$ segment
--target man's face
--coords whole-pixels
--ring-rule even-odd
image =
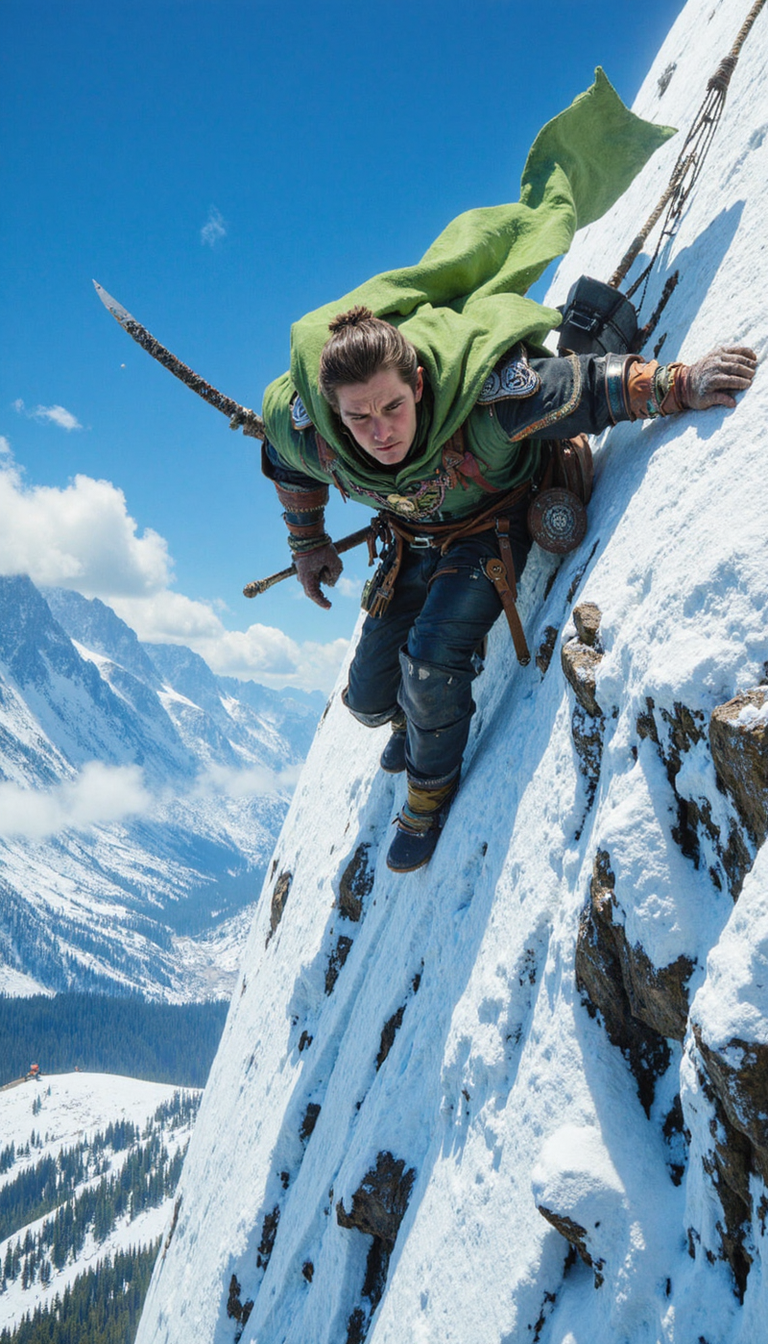
[[[396,465],[404,460],[415,438],[417,423],[416,406],[423,394],[423,371],[419,367],[415,392],[394,370],[379,371],[369,381],[338,387],[337,395],[340,418],[364,452],[385,466]]]

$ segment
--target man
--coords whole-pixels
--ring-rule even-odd
[[[478,649],[503,608],[521,660],[528,656],[513,598],[531,544],[526,520],[532,498],[548,481],[552,441],[598,431],[620,420],[735,404],[732,394],[749,386],[756,364],[752,350],[721,348],[692,366],[651,364],[634,355],[548,357],[539,342],[560,316],[522,297],[524,291],[557,252],[567,249],[574,230],[612,205],[649,155],[671,133],[632,116],[599,70],[595,85],[541,132],[528,156],[519,204],[471,212],[450,224],[416,267],[375,277],[352,295],[346,312],[329,306],[301,320],[292,331],[292,371],[265,391],[265,471],[277,487],[301,584],[312,600],[327,608],[320,584],[334,584],[342,564],[323,526],[329,484],[378,511],[378,530],[388,543],[366,603],[368,611],[343,697],[352,714],[370,727],[390,722],[393,733],[381,759],[384,770],[407,770],[408,793],[386,861],[393,871],[409,872],[429,862],[456,790],[473,707],[471,684],[479,669]]]

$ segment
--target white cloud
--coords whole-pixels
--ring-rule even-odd
[[[13,405],[15,410],[28,418],[40,421],[53,423],[68,431],[84,428],[74,415],[64,407],[58,404],[47,406],[39,405],[32,410],[26,410],[24,401],[19,398],[14,401]]]
[[[4,436],[0,435],[0,456],[9,455],[11,454],[11,448],[10,441]]]
[[[12,463],[0,465],[0,573],[27,573],[35,583],[72,587],[90,597],[98,596],[106,600],[117,594],[144,595],[159,591],[169,583],[172,568],[165,540],[149,528],[139,536],[135,520],[128,514],[124,494],[110,482],[79,475],[64,489],[44,486],[26,487],[18,469]]]
[[[75,780],[60,784],[48,791],[24,789],[10,782],[0,782],[0,836],[7,838],[41,839],[67,829],[86,829],[97,824],[113,823],[147,812],[152,805],[152,797],[144,788],[141,769],[137,766],[110,767],[95,761],[86,764]]]
[[[197,601],[170,589],[174,571],[165,539],[149,528],[139,535],[137,522],[129,515],[124,494],[110,482],[79,475],[65,488],[26,485],[9,452],[0,459],[0,574],[27,573],[36,584],[70,588],[108,603],[146,642],[185,644],[203,657],[215,673],[256,680],[273,688],[290,687],[328,692],[333,685],[349,642],[341,638],[326,644],[295,641],[278,628],[256,624],[243,631],[229,631],[224,626],[215,604]]]
[[[134,629],[142,640],[152,643],[173,643],[186,645],[202,656],[216,674],[254,680],[274,688],[291,687],[328,692],[332,687],[350,643],[345,639],[338,639],[326,644],[311,642],[299,643],[277,628],[254,623],[244,631],[228,631],[211,605],[193,600],[168,589],[146,598],[116,597],[109,602],[119,616]]]
[[[337,582],[333,590],[334,594],[338,595],[344,598],[348,598],[359,600],[363,588],[364,580],[354,576],[348,577],[343,575]]]
[[[213,794],[231,798],[251,797],[255,795],[267,795],[294,790],[301,770],[301,765],[294,765],[277,772],[264,767],[237,769],[221,766],[212,766],[198,779],[194,792],[195,796],[207,797]]]
[[[203,244],[214,248],[219,240],[226,236],[227,231],[225,222],[220,212],[215,206],[211,206],[206,224],[202,227],[200,237]]]

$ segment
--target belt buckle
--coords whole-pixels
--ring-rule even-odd
[[[432,543],[432,538],[425,535],[417,535],[409,537],[408,543],[411,547],[419,549],[425,549],[431,547]]]

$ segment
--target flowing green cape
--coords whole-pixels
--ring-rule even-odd
[[[284,424],[286,402],[297,390],[315,426],[344,459],[348,453],[332,412],[316,386],[320,355],[328,336],[328,323],[335,315],[361,303],[400,328],[417,349],[434,395],[434,409],[427,449],[443,444],[467,417],[491,368],[506,350],[523,338],[538,344],[561,320],[560,313],[522,296],[553,259],[567,251],[577,229],[597,219],[613,205],[652,155],[673,133],[675,129],[646,122],[627,109],[599,66],[592,86],[540,131],[528,155],[522,177],[519,203],[469,210],[452,221],[416,265],[382,273],[339,299],[304,316],[291,329],[291,370],[266,388],[264,399],[265,426]]]

